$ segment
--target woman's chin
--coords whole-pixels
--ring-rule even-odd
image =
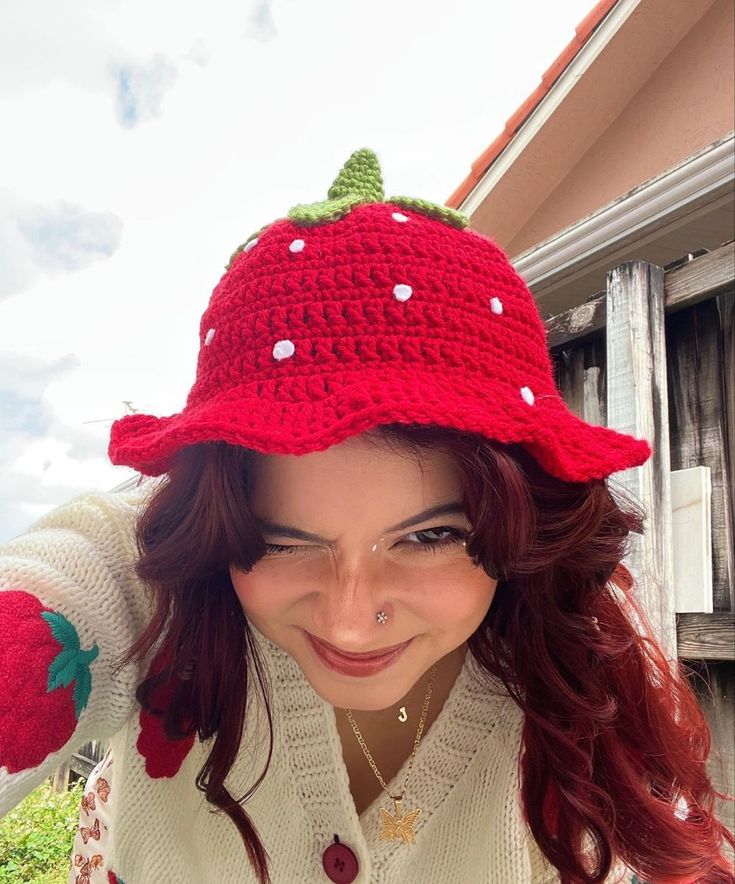
[[[385,673],[370,677],[360,678],[350,678],[337,673],[319,672],[312,666],[305,667],[301,665],[302,672],[314,691],[327,703],[336,708],[349,708],[354,711],[376,712],[395,707],[411,689],[411,684],[403,685],[403,679],[397,679],[395,674],[384,677]]]

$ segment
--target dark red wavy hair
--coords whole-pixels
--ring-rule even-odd
[[[362,436],[418,459],[428,449],[442,449],[454,456],[462,474],[466,509],[472,527],[466,551],[499,584],[487,615],[467,646],[483,669],[500,679],[526,716],[520,753],[522,812],[534,838],[565,884],[602,883],[620,860],[651,884],[725,884],[733,881],[732,867],[722,851],[724,841],[735,848],[735,838],[714,815],[715,798],[733,799],[715,790],[706,770],[712,737],[682,662],[668,663],[637,600],[630,572],[622,564],[630,532],[642,533],[645,515],[633,501],[616,501],[606,479],[572,484],[547,475],[521,446],[500,444],[477,435],[433,426],[390,424]],[[248,506],[256,462],[250,450],[221,443],[206,443],[183,449],[139,518],[137,574],[153,594],[154,617],[117,666],[142,659],[153,649],[170,663],[163,673],[148,675],[136,693],[144,709],[161,717],[168,739],[215,738],[195,783],[213,806],[228,814],[240,832],[252,866],[262,883],[269,882],[268,856],[243,806],[265,777],[272,755],[273,739],[264,772],[246,795],[236,799],[223,786],[246,731],[246,702],[251,664],[267,702],[267,693],[256,657],[247,653],[255,644],[229,577],[230,565],[249,571],[266,551]],[[167,709],[156,708],[150,697],[163,676],[176,683]]]

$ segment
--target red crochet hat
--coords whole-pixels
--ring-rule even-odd
[[[168,417],[130,414],[112,424],[109,454],[111,461],[153,476],[168,471],[175,451],[192,443],[219,440],[271,454],[301,454],[321,450],[385,422],[432,424],[478,433],[503,443],[521,443],[547,472],[564,480],[582,482],[645,463],[653,451],[647,441],[582,421],[568,409],[555,384],[544,324],[530,291],[496,243],[468,228],[468,218],[451,209],[408,197],[385,199],[378,159],[371,150],[359,150],[349,158],[322,203],[295,206],[285,218],[264,227],[236,250],[202,317],[196,379],[182,412]]]

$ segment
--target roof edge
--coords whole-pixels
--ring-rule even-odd
[[[449,207],[457,209],[467,197],[514,138],[529,117],[542,102],[597,29],[621,0],[600,0],[575,29],[575,35],[542,75],[540,84],[522,103],[507,120],[502,131],[495,139],[476,159],[471,165],[471,171],[444,203]]]

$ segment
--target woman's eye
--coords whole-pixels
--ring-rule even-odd
[[[299,550],[300,549],[304,549],[307,547],[300,547],[288,546],[273,544],[266,544],[266,550],[265,555],[277,555],[283,553],[291,553]]]
[[[467,536],[467,532],[451,527],[442,526],[419,531],[406,535],[406,537],[421,537],[428,538],[428,540],[408,541],[402,540],[396,545],[407,547],[410,551],[423,553],[428,551],[436,553],[451,546],[459,545]],[[311,549],[313,548],[305,545],[299,546],[291,546],[272,544],[266,544],[266,555],[293,554]],[[438,539],[434,535],[443,534],[447,535],[442,539]]]
[[[425,542],[421,540],[417,542],[409,541],[406,545],[410,546],[415,552],[423,552],[430,551],[435,553],[448,547],[458,545],[465,540],[467,533],[451,527],[442,526],[410,533],[407,537],[415,537],[433,535],[444,533],[448,535],[443,539],[439,540],[429,537],[429,542]]]

